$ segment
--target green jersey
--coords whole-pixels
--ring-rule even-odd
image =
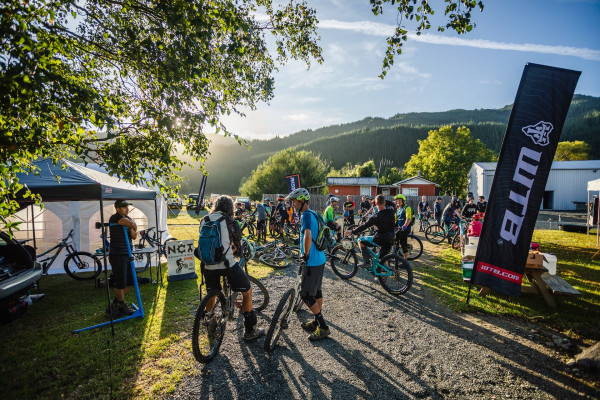
[[[334,214],[334,210],[332,205],[329,205],[325,210],[323,216],[323,218],[326,223],[329,222],[335,222]]]

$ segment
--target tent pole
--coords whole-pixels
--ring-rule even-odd
[[[103,201],[100,197],[100,214],[101,220],[102,242],[103,253],[104,269],[105,281],[107,298],[108,308],[111,305],[109,283],[108,278],[107,265],[108,267],[107,253],[109,249],[107,248],[106,243],[107,233],[105,225],[103,209]],[[113,338],[115,334],[112,313],[110,313],[109,318],[110,318],[111,334]]]
[[[156,268],[157,270],[157,276],[156,283],[160,282],[159,281],[159,274],[160,276],[160,280],[162,285],[162,276],[161,271],[160,258],[161,256],[159,252],[156,252],[156,256],[157,264]],[[156,231],[158,234],[159,230],[159,223],[158,216],[156,194],[154,198],[155,210],[155,225]],[[158,235],[160,241],[161,239],[162,241],[162,235]],[[150,271],[150,275],[152,278],[152,274]]]
[[[586,234],[587,238],[589,238],[589,229],[590,205],[590,193],[589,188],[587,192],[587,197],[586,224]],[[590,240],[589,239],[585,239],[588,240]]]
[[[31,207],[32,215],[32,231],[34,244],[34,248],[37,249],[36,237],[35,232],[35,217],[34,206],[32,203]]]

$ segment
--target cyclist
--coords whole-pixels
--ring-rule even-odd
[[[441,226],[442,212],[443,214],[442,203],[442,198],[438,196],[434,205],[434,218],[437,222],[438,225]]]
[[[271,232],[273,232],[277,230],[278,222],[277,218],[278,214],[276,211],[276,209],[275,205],[273,201],[270,201],[269,206],[270,211],[269,216],[269,227]]]
[[[479,195],[479,200],[477,204],[477,211],[480,213],[485,213],[486,211],[487,205],[487,201],[486,203],[485,198],[482,194],[480,197]]]
[[[363,195],[362,198],[362,200],[359,206],[360,206],[359,212],[359,216],[361,216],[368,212],[371,208],[372,206],[367,196]]]
[[[310,193],[304,188],[298,188],[290,193],[286,198],[291,200],[294,207],[301,215],[300,219],[301,223],[300,237],[301,253],[306,266],[302,271],[302,281],[300,295],[302,299],[314,316],[314,320],[306,323],[302,323],[302,328],[311,332],[309,340],[314,341],[323,339],[330,335],[330,330],[325,321],[322,314],[323,301],[322,288],[322,283],[324,268],[326,261],[325,252],[318,250],[314,244],[319,232],[319,227],[316,213],[309,209],[309,205]]]
[[[477,206],[474,202],[474,198],[473,197],[469,197],[467,201],[467,203],[463,208],[461,213],[464,218],[472,218],[478,211]]]
[[[257,202],[256,206],[257,220],[257,232],[260,232],[265,231],[266,233],[266,215],[267,217],[266,209],[263,203]],[[262,235],[257,235],[260,240],[261,236]]]
[[[293,206],[291,201],[287,201],[286,204],[287,211],[288,217],[286,221],[287,225],[290,226],[293,220],[294,210]]]
[[[277,199],[278,201],[275,211],[277,214],[279,221],[279,225],[278,225],[280,233],[281,232],[283,232],[283,228],[288,218],[288,215],[287,208],[284,202],[285,197],[282,195],[278,195]]]
[[[431,211],[431,208],[427,200],[426,196],[422,196],[422,198],[418,205],[417,209],[418,213],[419,219],[423,220],[424,219],[428,219]],[[420,229],[422,230],[422,225]]]
[[[347,226],[354,225],[355,223],[354,217],[355,203],[352,199],[350,195],[347,195],[347,199],[345,203],[343,204],[344,210],[344,222]]]
[[[341,237],[340,235],[341,227],[335,221],[335,211],[338,207],[339,199],[336,197],[331,197],[329,201],[330,201],[330,205],[326,208],[323,214],[323,218],[328,227],[334,232],[336,233],[337,239],[339,241]]]
[[[346,231],[345,235],[350,237],[350,234],[357,234],[372,226],[377,226],[377,233],[373,236],[364,236],[359,239],[359,243],[363,261],[359,266],[365,268],[369,267],[370,263],[370,256],[366,247],[375,247],[380,246],[381,248],[379,255],[380,259],[387,254],[392,247],[395,235],[395,211],[386,207],[386,201],[383,195],[378,195],[375,200],[378,212],[374,214],[363,224],[351,231]]]
[[[461,204],[458,198],[454,196],[449,204],[444,208],[443,212],[442,217],[446,226],[447,230],[450,230],[452,225],[456,225],[461,217],[460,208],[461,208]],[[448,242],[451,243],[452,239],[449,235]]]
[[[203,218],[200,225],[200,231],[206,219],[216,221],[224,215],[225,219],[221,221],[221,245],[225,250],[225,261],[214,265],[206,265],[201,262],[201,269],[205,279],[207,292],[221,289],[220,277],[226,275],[233,291],[240,292],[242,296],[242,310],[244,321],[245,332],[243,336],[244,340],[253,340],[265,334],[264,329],[258,329],[256,312],[252,309],[252,295],[250,283],[245,272],[234,258],[242,256],[241,233],[238,226],[233,218],[233,201],[231,197],[223,195],[216,199],[213,208],[208,215]],[[214,306],[215,298],[206,306],[208,315]]]
[[[404,258],[408,258],[408,245],[407,240],[411,230],[412,216],[412,211],[411,207],[406,207],[406,200],[405,195],[399,194],[394,197],[394,199],[396,202],[396,206],[397,226],[400,228],[396,234],[396,238],[400,241],[400,243],[404,256]]]

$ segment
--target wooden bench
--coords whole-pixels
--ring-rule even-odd
[[[553,294],[561,294],[568,295],[579,296],[582,294],[574,288],[567,282],[563,279],[556,275],[551,275],[546,272],[541,275],[542,279],[550,289]]]

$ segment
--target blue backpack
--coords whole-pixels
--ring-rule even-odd
[[[222,245],[221,226],[221,221],[225,220],[225,215],[213,221],[211,221],[208,215],[203,219],[203,223],[199,233],[198,247],[196,252],[196,257],[200,259],[205,265],[214,265],[223,262],[226,254],[229,249],[225,250]]]

